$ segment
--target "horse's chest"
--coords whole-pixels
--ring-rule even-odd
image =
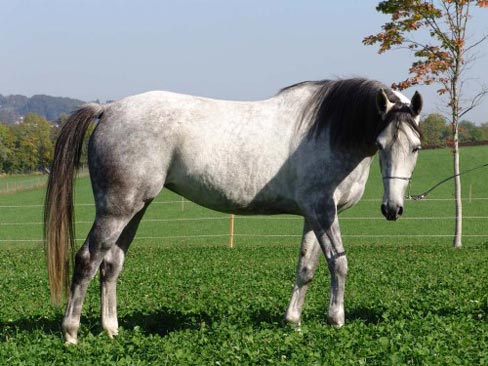
[[[356,167],[337,187],[334,193],[334,197],[338,210],[342,211],[355,205],[359,202],[363,195],[369,174],[370,166],[372,160],[371,158],[367,158],[362,161]]]
[[[365,181],[360,180],[358,181],[346,182],[338,187],[336,191],[336,198],[338,210],[341,211],[345,210],[357,204],[361,199],[365,189]]]

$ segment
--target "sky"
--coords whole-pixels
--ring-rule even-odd
[[[388,18],[375,10],[378,1],[360,0],[322,1],[314,0],[206,0],[0,0],[0,95],[18,94],[27,95],[42,94],[75,98],[87,101],[116,99],[151,90],[165,90],[228,100],[256,100],[270,97],[283,87],[300,81],[359,76],[380,80],[388,85],[405,79],[414,58],[407,50],[400,50],[379,55],[376,46],[364,46],[361,41],[365,36],[379,32]],[[488,41],[477,48],[476,61],[472,64],[467,78],[473,81],[466,88],[467,95],[482,83],[488,86]],[[424,97],[424,113],[445,112],[444,102],[435,94],[436,86],[407,88],[403,93],[409,97],[418,89]],[[474,11],[471,23],[471,40],[488,32],[488,9]],[[482,105],[464,117],[476,123],[488,122],[488,97]]]

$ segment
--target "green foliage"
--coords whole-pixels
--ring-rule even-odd
[[[482,137],[480,137],[482,141],[488,141],[488,122],[485,122],[481,124],[478,129],[479,129],[480,135]]]
[[[437,83],[443,85],[437,92],[441,94],[448,93],[451,107],[455,107],[458,114],[458,84],[462,69],[466,62],[467,54],[475,47],[487,39],[486,35],[471,45],[467,45],[466,32],[470,17],[470,6],[486,7],[485,1],[456,0],[440,0],[436,1],[422,0],[385,0],[380,2],[376,8],[378,12],[388,15],[391,19],[382,26],[382,31],[376,34],[368,36],[363,39],[363,44],[368,45],[379,44],[379,54],[393,49],[406,48],[413,52],[416,60],[409,69],[409,73],[414,75],[405,80],[392,85],[396,88],[405,89],[413,85]],[[423,41],[417,40],[414,35],[420,33],[425,36]]]
[[[423,136],[423,146],[438,147],[447,146],[452,144],[452,140],[450,139],[452,127],[450,127],[445,117],[439,114],[435,113],[429,115],[420,121],[420,125]],[[468,120],[464,120],[459,123],[459,142],[464,143],[481,142],[488,141],[488,122],[479,126]]]
[[[445,146],[449,135],[449,128],[446,119],[442,115],[438,114],[429,114],[425,119],[421,120],[420,125],[422,131],[423,139],[422,143],[427,146]]]
[[[482,136],[482,132],[480,130],[473,122],[465,120],[464,120],[459,123],[459,142],[463,143],[464,142],[471,142],[480,141]]]
[[[59,128],[42,117],[33,113],[24,116],[22,122],[14,125],[7,125],[0,122],[0,173],[17,173],[44,172],[50,165],[53,157],[55,141],[59,132]],[[81,162],[86,165],[87,155],[88,139],[86,139],[83,145]],[[59,125],[63,125],[69,116],[62,114],[57,121]],[[96,125],[92,125],[87,131],[87,136],[90,136]]]
[[[0,122],[0,173],[7,172],[9,168],[9,161],[11,160],[14,149],[14,144],[15,138],[12,129],[5,125]]]
[[[11,173],[26,173],[36,171],[42,171],[49,166],[51,161],[54,147],[54,126],[45,119],[36,114],[31,113],[26,115],[21,123],[11,126],[0,124],[0,172]]]
[[[466,237],[463,250],[451,250],[449,237],[416,238],[418,234],[442,235],[451,231],[452,221],[443,219],[453,215],[452,184],[447,183],[431,194],[431,200],[406,202],[404,218],[392,224],[381,217],[379,207],[383,188],[378,167],[375,162],[362,203],[341,215],[341,227],[349,261],[349,274],[346,289],[346,325],[339,330],[326,325],[329,278],[326,263],[322,260],[306,299],[301,332],[281,324],[294,279],[302,221],[292,216],[280,216],[273,219],[237,217],[235,249],[227,249],[227,237],[188,238],[184,235],[228,234],[228,216],[204,209],[186,201],[183,208],[179,197],[165,190],[149,208],[128,255],[118,286],[120,335],[111,341],[102,331],[99,321],[99,294],[97,280],[92,281],[84,307],[78,347],[64,347],[60,329],[63,310],[50,305],[43,249],[40,243],[21,243],[7,240],[29,239],[38,240],[42,234],[41,226],[43,190],[33,190],[0,196],[1,206],[0,213],[0,365],[406,365],[487,365],[488,333],[488,269],[488,243],[483,235],[487,235],[485,200],[470,200],[466,188],[464,209]],[[412,184],[413,193],[418,193],[451,174],[449,149],[421,151]],[[77,180],[76,193],[77,238],[84,238],[91,227],[94,212],[89,178]],[[464,187],[472,186],[473,197],[488,197],[488,172],[487,168],[462,176]],[[466,169],[486,162],[488,146],[463,148],[461,158]],[[299,237],[247,237],[246,234],[287,234]],[[194,219],[211,216],[218,219],[173,222],[155,220]],[[162,240],[158,236],[174,236]]]

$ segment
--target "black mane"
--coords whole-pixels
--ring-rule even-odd
[[[357,146],[373,146],[378,135],[392,120],[393,112],[396,117],[400,117],[402,122],[407,122],[416,131],[420,134],[418,127],[413,121],[411,110],[395,95],[389,87],[377,81],[360,78],[313,81],[308,81],[292,85],[281,90],[280,93],[299,87],[307,85],[312,85],[318,87],[305,105],[302,113],[301,124],[307,127],[309,136],[315,138],[321,135],[324,131],[329,130],[330,143],[334,146],[352,147]],[[389,99],[395,106],[383,120],[378,110],[376,101],[377,94],[380,89],[384,89]],[[396,112],[402,113],[402,117],[396,115]]]

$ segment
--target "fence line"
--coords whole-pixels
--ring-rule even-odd
[[[24,205],[0,205],[0,208],[41,208],[45,206],[42,204],[28,204]],[[428,198],[421,200],[413,200],[418,202],[435,201],[455,201],[455,198]],[[151,203],[151,205],[158,204],[182,204],[182,200],[178,200],[176,201],[155,201]],[[461,200],[466,201],[488,200],[488,197],[476,197],[468,198],[470,197],[465,197]],[[79,206],[94,206],[94,203],[75,203],[74,207]],[[381,199],[363,199],[359,202],[381,202]],[[191,201],[184,200],[185,203],[191,204],[199,206],[198,204]]]
[[[444,237],[452,237],[454,234],[343,234],[342,237],[347,238],[403,238]],[[229,237],[228,233],[224,234],[209,234],[187,235],[163,236],[149,236],[135,237],[134,241],[142,240],[165,239],[179,239],[196,238]],[[234,237],[244,237],[279,238],[283,238],[287,237],[292,238],[299,238],[303,235],[295,234],[234,234]],[[43,241],[42,239],[0,239],[0,243],[5,242],[37,242],[39,243]],[[479,238],[484,237],[488,237],[488,234],[463,234],[463,237],[474,237]],[[87,240],[84,238],[77,238],[76,241],[82,241]]]
[[[207,217],[185,218],[163,219],[143,219],[143,222],[186,222],[216,220],[226,221],[229,220],[229,216],[219,216],[217,217]],[[299,216],[287,217],[259,216],[260,217],[242,216],[236,216],[236,220],[287,220],[302,221],[304,218]],[[401,221],[409,220],[413,221],[420,220],[455,220],[454,216],[444,217],[402,217]],[[366,220],[384,221],[385,217],[379,216],[377,217],[341,217],[339,221],[359,221]],[[43,222],[1,222],[0,226],[34,226],[43,225]],[[488,216],[463,216],[463,219],[474,220],[487,220]],[[75,224],[93,224],[93,221],[76,221]]]
[[[159,240],[209,238],[227,238],[232,237],[239,238],[300,238],[302,234],[283,234],[235,233],[233,234],[225,233],[185,235],[141,236],[136,236],[134,240]],[[432,238],[453,237],[452,233],[446,234],[343,234],[342,237],[347,238]],[[221,215],[217,216],[208,216],[173,218],[146,218],[142,222],[151,223],[194,222],[217,221],[215,220],[225,221],[229,220],[229,215]],[[281,215],[277,216],[237,216],[236,221],[253,220],[275,220],[302,221],[304,217],[289,215]],[[182,205],[182,211],[187,211],[185,204],[190,204],[188,211],[199,205],[189,200],[180,199],[179,200],[156,201],[152,203],[158,205],[169,205],[171,204]],[[408,220],[416,221],[421,220],[439,221],[446,220],[455,220],[454,216],[424,216],[420,217],[403,217],[401,221]],[[30,222],[0,222],[0,227],[14,227],[37,226],[43,225],[43,221],[32,221]],[[384,221],[383,217],[379,215],[377,216],[366,216],[340,217],[340,221]],[[43,204],[28,204],[26,205],[0,205],[0,209],[16,208],[35,209],[42,208]],[[17,242],[24,242],[41,243],[43,239],[0,239],[0,243]],[[488,216],[462,216],[466,220],[488,220]],[[488,200],[488,197],[465,197],[462,201],[483,201]],[[487,238],[488,234],[463,234],[463,237],[470,238]],[[422,200],[431,202],[440,201],[454,201],[454,198],[435,198]],[[74,222],[77,224],[92,224],[93,221],[82,220]],[[88,206],[93,207],[94,203],[78,203],[74,206]],[[361,201],[372,202],[381,202],[381,199],[364,199]],[[78,238],[77,241],[84,241],[86,238]]]

